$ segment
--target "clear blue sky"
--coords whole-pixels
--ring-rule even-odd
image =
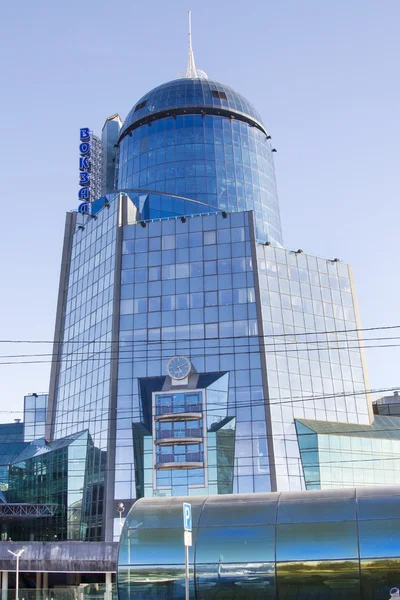
[[[317,0],[254,0],[244,3],[221,0],[186,0],[139,2],[132,0],[70,0],[66,2],[17,0],[2,5],[0,27],[1,85],[0,104],[1,124],[0,151],[2,206],[0,225],[0,282],[0,339],[29,340],[52,340],[53,334],[65,212],[77,207],[79,127],[88,126],[100,132],[106,117],[118,111],[123,118],[140,96],[153,87],[174,77],[185,69],[187,52],[187,9],[192,9],[195,63],[211,77],[232,86],[248,98],[260,112],[278,150],[275,159],[285,241],[286,246],[329,257],[338,257],[353,265],[362,327],[399,324],[398,298],[400,293],[398,248],[400,137],[399,108],[400,4],[399,0],[339,0],[332,2]],[[0,366],[0,411],[20,409],[24,393],[48,390],[49,363]],[[371,387],[400,386],[399,348],[372,350],[367,355]],[[52,346],[0,344],[0,355],[49,353]],[[16,416],[0,413],[0,422]]]

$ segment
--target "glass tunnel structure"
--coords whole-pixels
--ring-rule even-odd
[[[193,545],[190,549],[190,598],[197,600],[225,599],[328,600],[386,600],[400,584],[400,487],[358,488],[337,490],[227,495],[200,497],[191,497],[193,530]],[[122,532],[118,561],[119,600],[160,600],[185,598],[182,504],[186,498],[139,499],[129,512]]]

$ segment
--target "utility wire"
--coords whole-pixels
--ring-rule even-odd
[[[241,435],[237,433],[235,438],[236,442],[247,441],[254,441],[267,439],[271,439],[283,441],[296,441],[300,438],[321,435],[331,435],[336,436],[364,438],[381,440],[383,439],[400,441],[400,434],[396,437],[372,435],[366,428],[365,430],[337,430],[321,432],[309,431],[311,432],[296,434],[298,433],[280,433],[270,434],[266,432],[260,433],[254,433],[250,435]],[[114,436],[108,438],[113,442],[118,441],[118,448],[129,448],[133,449],[132,443],[124,438],[119,438],[118,434]],[[394,432],[400,432],[400,427],[373,430],[377,434],[384,434]],[[68,434],[62,434],[64,438],[84,432],[88,428],[83,428],[76,432]],[[385,453],[386,458],[400,458],[400,452],[398,453]],[[33,437],[24,441],[28,443],[42,438]],[[2,441],[1,444],[16,444],[15,440],[10,441]],[[342,449],[328,451],[331,453],[344,453]],[[363,450],[351,451],[359,455],[363,454]],[[75,441],[73,446],[82,445],[86,445],[86,442],[79,444]],[[316,450],[315,449],[306,448],[305,453]],[[79,424],[72,421],[68,423],[73,426]],[[184,439],[184,437],[176,437],[173,439]],[[188,444],[196,444],[196,442],[185,442]],[[347,425],[355,425],[353,422]],[[368,451],[371,455],[374,451]],[[155,438],[161,440],[166,438]],[[150,431],[148,435],[152,435]],[[368,427],[368,424],[363,427]],[[63,438],[58,437],[58,440]],[[258,422],[251,422],[253,424]]]
[[[301,395],[270,398],[269,399],[263,398],[255,399],[251,401],[247,400],[244,401],[238,400],[231,406],[227,408],[249,408],[257,406],[262,406],[288,404],[294,404],[298,402],[305,402],[323,400],[329,400],[337,398],[343,398],[362,395],[379,394],[389,392],[394,392],[399,390],[400,386],[397,387],[370,389],[355,390],[339,392],[329,394],[325,394],[306,396]],[[206,402],[206,410],[210,410],[211,406],[217,407],[211,410],[221,410],[221,403]],[[57,413],[57,416],[63,416],[85,407],[72,407],[68,410]],[[16,413],[20,414],[23,410],[0,410],[0,413],[4,413],[9,414]],[[96,399],[90,403],[83,406],[87,407],[91,404],[96,404]],[[136,410],[139,414],[140,410],[132,407],[126,410]],[[109,411],[108,407],[103,414],[107,415]],[[96,406],[89,410],[97,411]],[[190,390],[190,393],[196,393],[196,390]],[[116,411],[121,410],[116,407]],[[111,419],[116,417],[108,417]],[[400,395],[399,402],[400,404]]]
[[[333,461],[319,461],[304,465],[305,468],[320,465],[331,465],[335,466],[345,464],[362,463],[369,463],[381,461],[394,460],[400,458],[399,453],[384,457],[379,457],[341,460]],[[132,472],[131,462],[117,464],[115,468],[109,468],[104,465],[98,464],[98,469],[101,473],[106,472],[125,471]],[[254,463],[246,465],[237,465],[238,459],[252,459],[253,461],[261,458],[269,460],[268,455],[252,455],[246,457],[240,456],[234,458],[234,464],[228,465],[234,468],[250,466],[254,466]],[[303,467],[301,457],[293,457],[287,456],[283,461],[281,456],[273,461],[273,466],[288,466],[288,461],[297,461]],[[74,475],[81,473],[83,476],[88,470],[84,467],[82,470],[76,469],[76,463],[73,471]],[[34,456],[26,458],[22,456],[20,462],[24,462],[32,458],[37,458]],[[16,457],[11,464],[12,467],[18,465],[17,461],[18,457]],[[74,444],[75,448],[80,446],[85,448],[86,444]],[[59,462],[59,464],[68,464],[68,459]],[[26,472],[28,473],[37,472],[34,470]],[[179,461],[174,464],[179,464]],[[262,472],[258,474],[264,474]]]
[[[230,352],[221,352],[221,348],[227,347],[227,341],[235,340],[235,351],[237,352],[240,346],[236,344],[236,340],[240,339],[251,340],[257,338],[272,338],[274,342],[262,343],[262,348],[273,346],[275,350],[266,350],[267,353],[275,353],[338,350],[357,350],[367,348],[378,348],[399,347],[400,344],[366,345],[365,341],[391,341],[400,339],[398,336],[390,337],[367,338],[363,340],[358,338],[342,340],[307,340],[302,341],[292,340],[280,342],[274,339],[287,336],[294,337],[301,335],[328,335],[336,332],[331,331],[294,334],[282,334],[267,336],[233,336],[225,338],[176,338],[169,340],[164,339],[156,340],[140,340],[129,342],[122,340],[118,341],[119,349],[111,349],[110,345],[118,343],[107,340],[101,341],[73,341],[63,342],[66,346],[72,343],[80,343],[84,346],[98,345],[107,343],[109,348],[89,349],[76,352],[72,350],[63,353],[57,358],[49,360],[29,361],[1,361],[0,365],[25,364],[35,364],[56,363],[68,360],[80,360],[78,356],[84,356],[90,354],[94,356],[103,352],[108,352],[112,358],[119,356],[123,353],[128,353],[127,348],[132,348],[135,353],[140,352],[146,353],[151,350],[151,346],[167,345],[171,347],[177,344],[187,345],[189,347],[204,341],[208,346],[212,341],[219,342],[219,355],[226,355]],[[0,358],[44,358],[54,354],[29,354],[27,355],[5,355]],[[400,326],[390,326],[378,328],[368,328],[361,330],[341,330],[347,333],[354,331],[369,331],[379,329],[392,329]],[[40,341],[12,341],[0,340],[0,342],[9,343],[51,343]],[[297,348],[276,348],[284,344],[285,346],[297,345]],[[259,353],[258,349],[248,350],[248,352]],[[328,345],[324,348],[317,345],[323,343]],[[332,344],[342,344],[346,346],[332,346]],[[206,356],[209,354],[202,355],[197,352],[197,356]],[[248,344],[242,346],[247,348]]]
[[[24,361],[6,361],[0,362],[0,365],[42,364],[55,364],[63,362],[67,363],[74,360],[76,364],[85,360],[90,361],[100,360],[109,361],[119,360],[123,363],[132,362],[133,358],[119,358],[117,350],[115,356],[106,357],[98,356],[90,356],[86,358],[75,357],[74,353],[69,354],[56,359],[46,360]],[[278,354],[306,352],[317,352],[333,350],[358,350],[384,348],[395,348],[400,347],[400,344],[382,344],[382,345],[330,346],[323,348],[319,347],[315,348],[310,347],[302,348],[291,348],[271,350],[264,350],[268,354]],[[236,351],[228,352],[222,352],[220,351],[216,353],[211,351],[203,354],[192,351],[192,357],[206,357],[212,355],[224,356],[229,355],[235,355],[239,352],[236,347]],[[252,350],[247,350],[245,354],[260,354],[261,350],[255,348]],[[149,356],[149,358],[163,358],[160,356]],[[141,356],[135,356],[136,361]],[[147,358],[146,354],[141,358]]]
[[[278,338],[287,337],[292,337],[312,335],[318,335],[342,333],[352,333],[366,331],[389,330],[396,329],[400,329],[400,325],[393,325],[389,326],[381,326],[366,328],[340,329],[336,330],[331,330],[315,331],[295,333],[272,334],[262,335],[260,334],[252,336],[247,335],[241,336],[229,336],[229,339],[233,338],[236,339],[240,338],[257,337],[265,338],[268,337]],[[86,340],[12,340],[0,339],[0,343],[9,343],[46,344],[56,344],[77,343],[81,343],[85,344],[90,343],[118,343],[119,340],[92,341]],[[200,339],[226,339],[225,338],[214,338],[197,338]],[[141,343],[151,343],[151,341],[147,342],[142,340]],[[179,340],[183,342],[188,340]]]
[[[132,353],[132,350],[125,350],[122,348],[126,348],[126,341],[120,341],[120,348],[115,350],[106,348],[96,351],[92,350],[78,351],[73,350],[64,354],[63,355],[63,359],[70,357],[83,356],[95,352],[95,354],[106,353],[117,354]],[[334,343],[343,343],[350,344],[369,341],[387,341],[400,340],[400,336],[396,336],[392,337],[381,337],[365,338],[361,340],[356,339],[352,340],[338,340]],[[313,341],[305,340],[300,342],[294,341],[273,342],[262,345],[264,347],[269,346],[302,344],[300,345],[328,343],[326,340],[317,340]],[[0,355],[0,359],[7,358],[29,358],[50,357],[54,355],[51,353],[35,353],[31,354]],[[136,348],[137,343],[132,343],[132,348]],[[146,349],[139,348],[139,351],[146,352]],[[358,344],[359,345],[355,349],[365,346]],[[235,346],[236,350],[242,346]],[[354,349],[352,345],[349,349]],[[376,347],[382,347],[377,345]]]

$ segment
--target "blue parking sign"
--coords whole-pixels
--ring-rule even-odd
[[[183,512],[184,530],[187,531],[191,531],[192,529],[191,503],[183,503]]]

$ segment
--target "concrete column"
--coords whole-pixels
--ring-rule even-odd
[[[48,590],[48,572],[44,572],[43,575],[43,588],[44,590]]]
[[[2,600],[7,600],[8,590],[8,573],[7,571],[3,571],[2,574]]]
[[[42,576],[41,578],[42,574],[41,572],[37,572],[36,575],[36,589],[41,589],[42,585],[41,584]]]
[[[110,572],[106,572],[105,576],[106,588],[106,592],[105,596],[106,600],[111,600],[112,596],[112,573]]]

